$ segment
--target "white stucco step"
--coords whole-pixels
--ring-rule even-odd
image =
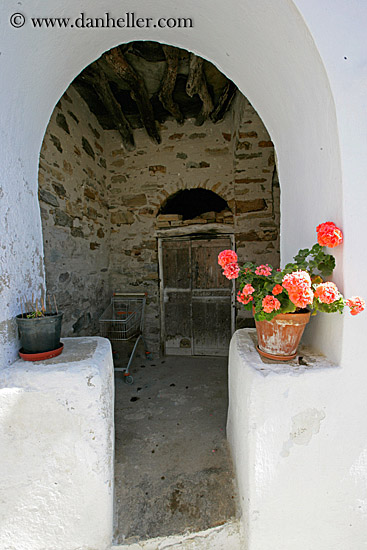
[[[0,517],[0,549],[55,550],[71,550],[91,548],[106,548],[111,544],[113,516],[113,465],[114,431],[113,406],[114,401],[113,364],[110,341],[99,337],[63,338],[64,348],[62,355],[44,361],[32,362],[18,360],[10,366],[0,370],[0,446],[1,450]]]
[[[110,550],[206,550],[240,550],[244,549],[244,539],[242,532],[240,520],[234,520],[217,527],[195,533],[165,537],[160,537],[144,541],[114,546]]]
[[[227,421],[227,433],[235,470],[245,528],[246,548],[253,550],[331,550],[344,550],[353,548],[345,538],[339,542],[335,540],[335,525],[331,518],[330,492],[334,486],[343,487],[344,479],[329,472],[329,464],[335,464],[344,441],[339,435],[343,412],[340,407],[343,397],[343,390],[337,396],[333,391],[342,373],[342,369],[310,347],[300,346],[296,360],[283,363],[262,359],[256,350],[255,330],[241,329],[235,333],[231,341],[229,361],[229,407]],[[345,511],[340,516],[340,523],[345,522]],[[362,549],[362,544],[353,547]]]

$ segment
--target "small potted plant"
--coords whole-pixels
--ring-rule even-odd
[[[33,361],[46,359],[60,354],[63,349],[63,345],[60,341],[61,329],[63,313],[59,312],[57,306],[55,298],[53,300],[53,307],[51,304],[51,299],[48,300],[48,310],[42,297],[39,303],[38,299],[34,300],[32,294],[32,301],[21,300],[21,312],[16,318],[21,344],[20,355],[23,359]]]
[[[294,263],[289,263],[282,269],[275,269],[269,264],[257,265],[251,262],[245,262],[241,268],[238,266],[236,253],[232,250],[223,250],[218,257],[218,263],[223,269],[223,274],[229,279],[238,279],[240,288],[236,299],[248,310],[253,310],[258,338],[258,352],[265,357],[276,360],[285,361],[292,359],[296,356],[297,348],[305,327],[311,316],[319,311],[327,313],[343,312],[345,306],[349,306],[352,316],[359,313],[365,309],[365,301],[357,296],[345,300],[334,282],[325,281],[324,278],[330,276],[335,266],[335,257],[325,252],[325,247],[334,248],[343,242],[343,232],[332,222],[324,222],[317,227],[317,243],[310,249],[301,249],[294,258]]]

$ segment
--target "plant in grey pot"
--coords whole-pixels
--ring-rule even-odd
[[[32,295],[32,301],[21,301],[21,312],[16,318],[21,345],[20,355],[23,359],[36,360],[40,360],[55,356],[62,352],[63,346],[60,341],[61,330],[63,313],[58,311],[57,305],[54,298],[54,307],[51,306],[51,301],[49,297],[47,310],[43,299],[34,301]]]

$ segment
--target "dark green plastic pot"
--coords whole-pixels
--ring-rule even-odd
[[[46,312],[45,317],[31,318],[27,319],[27,312],[23,315],[21,314],[16,317],[22,349],[22,352],[27,353],[41,353],[54,350],[60,347],[60,338],[63,313],[54,314]]]

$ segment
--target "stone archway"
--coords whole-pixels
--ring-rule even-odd
[[[79,75],[59,101],[49,122],[40,155],[39,192],[42,219],[47,289],[53,294],[64,313],[63,336],[77,336],[99,333],[98,320],[114,292],[146,292],[148,297],[145,324],[149,349],[157,353],[161,346],[164,314],[159,300],[158,239],[167,237],[167,232],[203,234],[236,235],[225,247],[235,245],[241,258],[279,266],[279,189],[273,144],[261,119],[247,99],[211,63],[201,60],[203,79],[207,77],[212,96],[214,119],[211,113],[197,127],[202,102],[198,94],[191,100],[185,89],[189,82],[191,63],[199,59],[185,51],[170,47],[176,56],[177,81],[174,91],[183,119],[178,124],[160,102],[160,82],[164,82],[165,52],[159,43],[137,43],[126,45],[118,53],[147,91],[145,99],[155,123],[160,144],[149,136],[153,121],[148,128],[134,101],[126,99],[130,85],[116,73],[103,72],[106,61],[94,63]],[[235,328],[234,288],[229,296],[228,333],[221,345],[221,354],[226,354],[230,336]],[[126,143],[125,134],[121,135],[120,118],[130,131],[130,141]],[[175,202],[193,206],[182,216]],[[227,92],[229,86],[232,90],[229,102],[222,104]],[[210,271],[219,269],[213,256]],[[241,310],[239,322],[249,315]],[[177,219],[167,216],[174,209]],[[144,60],[140,63],[134,59],[138,54]],[[221,106],[221,117],[216,113]]]

